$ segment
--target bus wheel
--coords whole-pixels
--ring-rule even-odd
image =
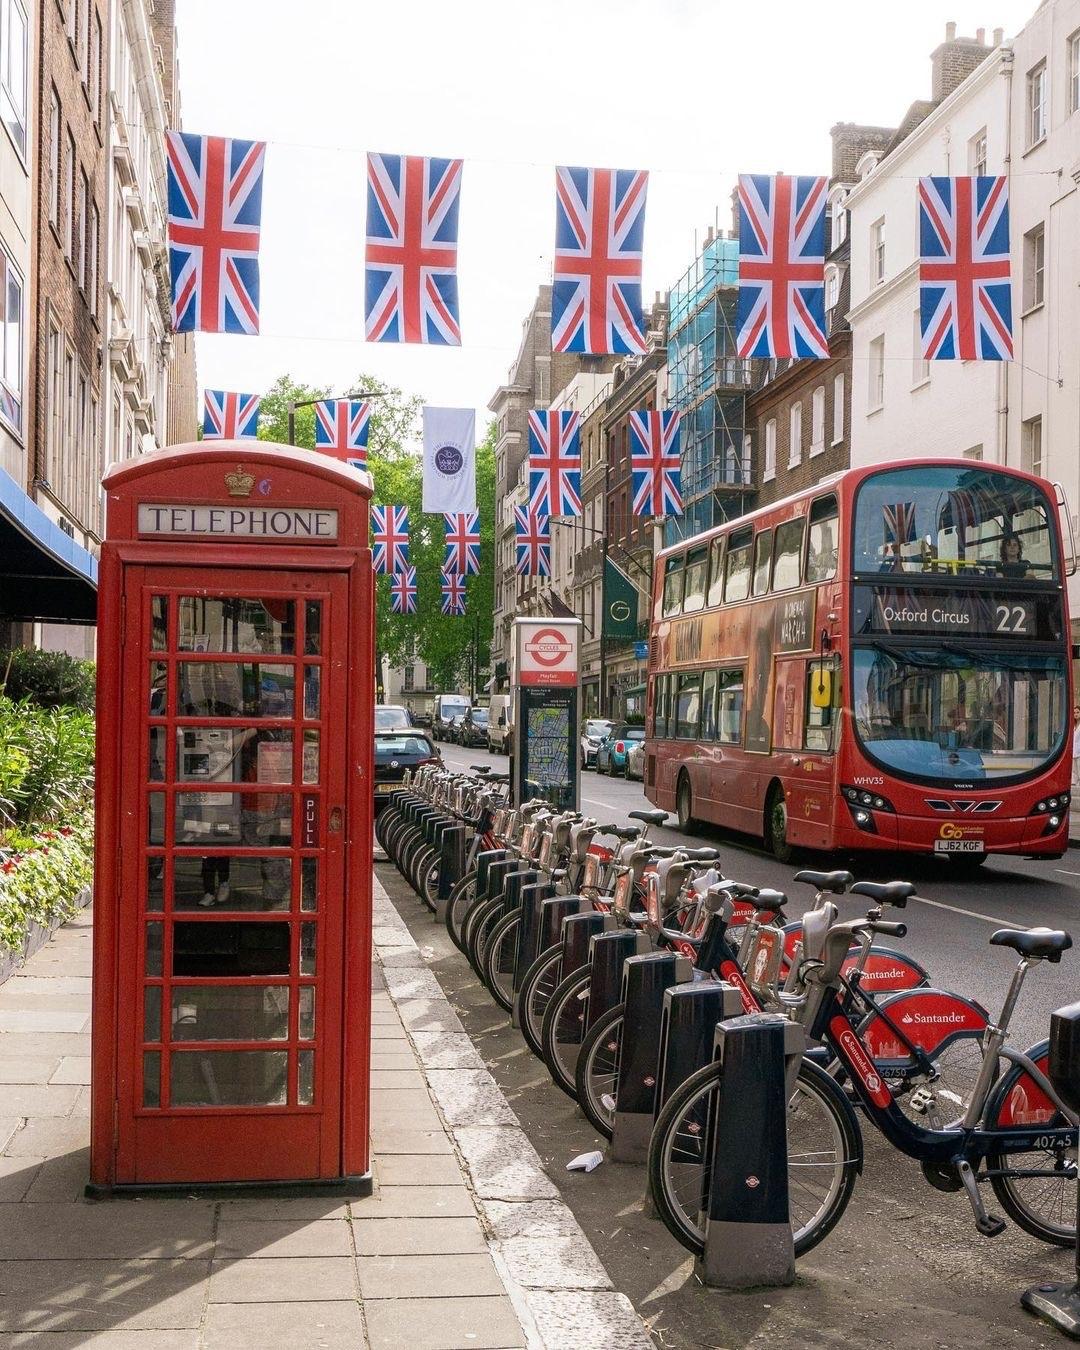
[[[787,839],[787,813],[786,800],[782,789],[776,785],[770,794],[766,809],[765,843],[777,860],[785,863],[790,860],[793,850]]]
[[[676,798],[676,805],[679,828],[684,833],[695,833],[697,822],[692,814],[692,799],[690,781],[684,773],[679,779]]]

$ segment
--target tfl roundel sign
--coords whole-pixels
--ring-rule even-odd
[[[577,638],[576,625],[572,627],[553,623],[529,629],[521,637],[520,682],[526,685],[573,685],[577,679]]]

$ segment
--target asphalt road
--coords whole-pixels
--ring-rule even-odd
[[[996,1016],[1017,958],[1011,950],[988,946],[989,937],[999,926],[1061,928],[1073,933],[1078,946],[1056,966],[1045,962],[1030,972],[1012,1025],[1014,1042],[1025,1047],[1048,1036],[1051,1011],[1080,997],[1080,849],[1070,849],[1064,858],[1051,862],[991,858],[976,877],[960,880],[932,858],[895,855],[857,859],[851,868],[859,878],[882,880],[901,878],[918,884],[919,899],[910,903],[903,917],[909,932],[901,947],[928,969],[932,984],[974,998]],[[764,851],[759,840],[706,827],[693,835],[692,846],[717,846],[724,874],[736,880],[781,890],[791,897],[790,913],[798,915],[797,897],[812,894],[792,877],[800,866],[848,866],[850,860],[812,853],[785,866]],[[604,822],[625,817],[630,810],[649,808],[640,783],[588,771],[581,774],[581,809]],[[461,768],[484,762],[505,773],[507,758],[445,744],[440,747],[447,764]],[[656,841],[672,845],[690,839],[675,827],[651,832]],[[858,911],[854,898],[841,901],[841,915],[854,918]]]
[[[388,861],[379,861],[378,875],[541,1159],[547,1174],[576,1216],[616,1286],[633,1301],[658,1346],[668,1350],[805,1350],[809,1347],[859,1346],[861,1350],[966,1350],[993,1345],[996,1350],[1050,1350],[1061,1343],[1059,1334],[1033,1321],[1018,1305],[1020,1291],[1039,1280],[1072,1278],[1073,1253],[1045,1246],[1011,1225],[993,1241],[978,1236],[964,1196],[938,1192],[928,1185],[914,1162],[895,1153],[871,1127],[864,1126],[865,1167],[843,1221],[818,1248],[799,1260],[795,1287],[728,1292],[703,1288],[688,1254],[648,1212],[643,1168],[607,1161],[591,1174],[566,1172],[571,1157],[606,1145],[526,1046],[438,923]],[[912,948],[940,974],[948,969],[960,988],[993,994],[1011,964],[1003,953],[985,947],[993,915],[1047,920],[1071,907],[1074,894],[1070,877],[1000,868],[954,892],[931,876],[919,880],[929,902],[911,912]],[[754,880],[785,883],[792,873],[748,846],[723,840],[725,869]],[[640,786],[586,775],[583,805],[599,815],[641,804]],[[1047,1009],[1077,995],[1076,977],[1044,966],[1031,992],[1045,1022]],[[446,760],[462,765],[481,761],[477,754],[446,746]]]

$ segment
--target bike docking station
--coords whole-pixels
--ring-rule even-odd
[[[703,1201],[705,1216],[704,1252],[698,1263],[698,1274],[707,1286],[732,1289],[793,1284],[795,1277],[794,1241],[790,1223],[787,1157],[787,1107],[804,1048],[804,1028],[779,1014],[755,1013],[725,1020],[714,1028],[714,1057],[723,1067],[706,1131],[707,1186]]]
[[[374,605],[368,526],[371,477],[328,457],[260,440],[180,445],[112,465],[104,479],[107,523],[100,568],[90,1176],[89,1194],[263,1187],[364,1196],[373,1188],[369,1149],[372,920]]]
[[[1073,1112],[1080,1113],[1080,1002],[1052,1013],[1048,1070],[1050,1081],[1061,1099]],[[1021,1297],[1021,1303],[1026,1309],[1054,1325],[1074,1340],[1080,1340],[1080,1190],[1078,1190],[1078,1229],[1075,1262],[1075,1281],[1071,1284],[1060,1282],[1039,1284],[1028,1289]]]
[[[578,732],[579,659],[581,620],[517,618],[513,621],[511,649],[511,678],[514,718],[511,800],[518,805],[534,797],[543,797],[557,810],[577,810],[580,790]]]
[[[444,821],[439,842],[439,870],[436,903],[436,916],[439,922],[444,922],[447,903],[452,890],[464,874],[466,851],[466,826],[458,821]]]

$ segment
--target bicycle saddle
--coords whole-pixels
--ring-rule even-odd
[[[854,877],[849,871],[841,870],[826,872],[810,870],[801,870],[795,874],[794,880],[811,885],[819,892],[829,892],[842,895],[854,881]]]
[[[693,849],[680,849],[679,851],[685,860],[691,862],[708,862],[716,860],[719,855],[718,850],[714,848],[704,847]]]
[[[1067,932],[1039,927],[1028,930],[1023,930],[1004,928],[995,931],[989,939],[990,945],[1002,946],[1010,948],[1027,957],[1059,963],[1063,952],[1072,947],[1072,938]]]
[[[478,765],[474,764],[469,766],[470,770],[481,775],[487,775],[491,773],[491,765]]]
[[[916,894],[916,887],[910,883],[899,881],[886,883],[858,882],[851,887],[851,893],[867,897],[881,905],[890,905],[901,908],[905,906],[908,899]]]
[[[778,891],[765,888],[745,896],[746,901],[756,912],[779,912],[787,902],[787,895]]]
[[[620,827],[614,824],[603,825],[598,826],[596,832],[603,835],[608,835],[623,840],[636,839],[640,833],[634,826],[628,826]]]
[[[628,819],[638,820],[645,824],[659,826],[664,824],[668,818],[668,813],[661,810],[655,810],[653,811],[632,811],[628,813]]]

